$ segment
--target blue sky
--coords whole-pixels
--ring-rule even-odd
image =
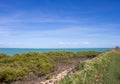
[[[119,20],[120,12],[120,1],[118,0],[0,0],[0,47],[3,48],[84,48],[113,47],[117,45],[120,46],[120,18]]]

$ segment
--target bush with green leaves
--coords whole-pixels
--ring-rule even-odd
[[[56,70],[57,68],[57,63],[61,61],[61,60],[74,58],[75,57],[82,57],[91,56],[99,54],[99,52],[95,52],[91,51],[93,52],[79,52],[75,53],[71,52],[47,52],[41,53],[37,52],[33,52],[18,54],[14,54],[16,55],[11,56],[4,54],[0,54],[0,83],[5,82],[10,82],[18,80],[25,77],[30,73],[32,72],[34,74],[39,77],[45,75],[49,74]]]

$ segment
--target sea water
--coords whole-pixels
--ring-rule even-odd
[[[0,48],[0,53],[5,53],[11,55],[23,53],[28,52],[48,52],[52,51],[53,52],[57,51],[61,51],[68,52],[66,51],[70,52],[74,52],[87,51],[96,51],[101,52],[113,49],[111,48]]]

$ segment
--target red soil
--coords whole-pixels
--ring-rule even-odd
[[[112,52],[119,54],[120,54],[120,50],[112,50]]]

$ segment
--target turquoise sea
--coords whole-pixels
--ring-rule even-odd
[[[73,52],[86,51],[99,51],[100,52],[110,50],[113,48],[0,48],[0,53],[5,53],[11,55],[23,53],[28,52],[44,52],[57,51],[68,51]]]

